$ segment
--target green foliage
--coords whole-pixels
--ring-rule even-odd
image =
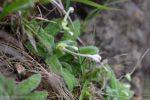
[[[61,64],[58,59],[57,56],[53,55],[55,56],[51,56],[47,58],[46,57],[46,62],[50,67],[50,69],[54,72],[58,74],[61,74],[63,77],[67,85],[69,90],[72,91],[74,86],[76,86],[78,84],[76,79],[75,78],[68,70],[68,69],[72,70],[69,64],[65,63],[63,63]],[[63,68],[62,66],[63,65],[66,67],[68,68]]]
[[[39,43],[36,44],[37,52],[33,47],[33,45],[29,42],[26,43],[27,48],[29,48],[32,52],[33,53],[38,56],[40,57],[44,57],[43,58],[47,56],[46,52],[45,54],[46,51],[43,46],[44,45],[42,45]]]
[[[87,15],[87,16],[84,20],[81,25],[80,31],[83,32],[85,29],[96,16],[104,9],[100,8],[97,8],[93,10]],[[110,2],[109,1],[111,0],[106,0],[105,4],[104,5],[104,6],[108,6],[116,4],[121,2],[128,1],[130,0],[117,0]]]
[[[10,78],[9,78],[5,81],[4,88],[7,93],[7,95],[8,93],[10,97],[11,96],[15,95],[16,87],[15,88],[15,83],[14,79]],[[11,84],[10,85],[10,83],[11,83]]]
[[[18,100],[20,98],[21,98],[20,100],[32,100],[36,98],[40,98],[37,100],[44,100],[47,96],[48,95],[46,91],[44,91],[38,92],[39,91],[30,92],[32,91],[38,86],[41,80],[41,75],[39,74],[33,75],[27,79],[21,82],[20,84],[16,85],[14,79],[10,78],[7,78],[5,81],[3,76],[0,72],[0,81],[1,79],[0,86],[0,99],[3,100]],[[27,98],[29,99],[26,99]]]
[[[50,69],[54,72],[58,74],[61,74],[62,68],[62,66],[57,57],[57,56],[54,55],[46,58],[46,62],[50,67]]]
[[[95,54],[98,54],[99,52],[98,48],[94,46],[89,46],[85,47],[79,48],[79,52],[83,54],[93,54],[91,55]]]
[[[29,100],[33,100],[35,99],[38,100],[36,99],[41,100],[45,100],[45,99],[47,96],[48,95],[46,91],[41,91],[43,92],[38,91],[34,91],[34,92],[29,94],[28,97],[32,97],[33,98],[28,98],[28,99]],[[23,100],[27,100],[27,99],[23,99]]]
[[[54,37],[51,35],[50,35],[43,30],[43,28],[41,28],[38,34],[39,35],[41,39],[39,39],[40,44],[43,44],[44,41],[45,46],[49,47],[46,49],[48,49],[47,52],[48,53],[52,55],[53,54],[53,50],[55,47],[54,41]],[[35,29],[38,30],[40,28]],[[37,32],[38,32],[39,31],[37,31]],[[42,41],[41,42],[41,40],[42,40]]]
[[[95,8],[97,9],[92,10],[84,20],[81,25],[80,31],[83,32],[85,29],[94,18],[103,10],[99,8]]]
[[[34,89],[39,85],[41,79],[41,75],[39,74],[35,75],[34,75],[29,78],[28,79],[23,81],[18,85],[17,85],[16,89],[17,91],[17,95],[25,95],[30,92]]]
[[[70,73],[67,69],[63,68],[63,71],[62,69],[61,73],[67,85],[69,90],[72,91],[74,86],[77,86],[78,84],[78,83],[75,77],[73,76],[75,75],[70,74]]]
[[[69,61],[74,58],[74,56],[68,53],[64,54],[66,55],[63,55],[60,57],[59,58],[60,61],[65,62]]]
[[[17,12],[22,10],[22,19],[23,23],[18,24],[23,26],[28,37],[29,41],[25,44],[28,49],[35,55],[40,57],[45,60],[46,64],[49,65],[50,69],[57,74],[61,75],[64,79],[69,91],[74,92],[74,87],[78,85],[78,80],[77,82],[76,76],[82,79],[81,85],[82,89],[78,100],[88,99],[92,100],[92,95],[89,91],[89,83],[96,82],[100,87],[104,88],[103,92],[107,94],[102,96],[107,100],[129,100],[133,96],[133,92],[130,89],[130,85],[126,83],[121,82],[116,79],[115,75],[109,65],[105,65],[108,70],[107,74],[104,69],[95,67],[101,65],[97,65],[92,61],[88,59],[86,61],[85,58],[86,57],[92,58],[94,54],[95,55],[99,55],[99,50],[97,47],[93,46],[80,47],[76,41],[80,35],[91,21],[104,9],[109,10],[119,10],[107,7],[107,6],[121,2],[127,0],[118,0],[113,2],[109,2],[109,0],[106,0],[106,3],[103,5],[93,2],[89,0],[66,0],[66,10],[69,10],[70,1],[80,2],[92,6],[96,7],[86,18],[81,25],[78,20],[73,21],[73,26],[69,24],[67,19],[65,20],[61,18],[53,19],[55,23],[49,22],[51,23],[42,23],[45,21],[37,21],[33,19],[28,20],[28,14],[29,10],[35,6],[35,2],[39,0],[17,0],[8,6],[8,0],[6,0],[1,14],[0,15],[0,21],[9,14]],[[15,85],[15,80],[11,79],[4,80],[3,76],[0,74],[0,97],[5,96],[21,96],[36,97],[36,96],[43,97],[37,100],[42,100],[46,98],[48,92],[41,92],[33,91],[38,85],[41,79],[41,75],[37,74],[32,76],[26,80],[22,81],[19,85]],[[49,0],[45,0],[38,3],[42,4],[47,4]],[[104,82],[105,73],[107,78],[107,86]],[[130,82],[131,78],[129,74],[127,74],[126,77]],[[60,31],[64,31],[64,32],[59,38]],[[28,98],[28,100],[33,100],[33,98]],[[72,35],[69,33],[73,33]],[[25,100],[24,98],[21,100]],[[34,18],[34,13],[33,16]],[[74,25],[74,30],[73,28]]]
[[[106,97],[106,100],[111,100],[109,99],[114,100],[130,100],[133,95],[133,91],[130,90],[130,85],[127,83],[120,82],[120,81],[116,79],[114,72],[111,70],[110,66],[106,65],[106,66],[108,70],[107,76],[108,80],[108,84],[109,83],[107,87],[106,85],[106,91],[105,89],[106,93],[106,94],[110,94]],[[109,96],[109,95],[113,95],[114,96]]]
[[[89,0],[72,0],[70,1],[80,2],[85,4],[90,5],[94,7],[95,7],[108,10],[120,10],[118,9],[108,8],[108,7],[101,5],[97,3],[93,2]]]
[[[70,0],[67,0],[66,5],[66,11],[68,11],[70,4]]]
[[[65,62],[61,62],[62,66],[63,66],[70,72],[72,72],[72,68],[70,64],[69,66],[69,64]]]
[[[25,26],[25,31],[28,37],[30,42],[36,51],[37,53],[37,49],[35,40],[33,35],[31,31],[26,27]],[[31,23],[31,25],[32,25],[32,24]],[[32,27],[33,29],[33,26]]]
[[[101,91],[105,94],[102,96],[106,99],[104,100],[130,100],[132,97],[134,93],[134,92],[130,90],[130,85],[127,83],[122,82],[116,79],[115,73],[113,71],[110,67],[110,66],[106,64],[107,65],[103,65],[108,69],[108,72],[107,72],[103,69],[101,68],[91,69],[87,67],[86,66],[86,70],[88,70],[91,72],[87,73],[86,78],[91,80],[86,80],[84,83],[81,94],[79,98],[79,100],[84,100],[82,99],[88,98],[92,96],[89,92],[89,84],[94,81],[95,83],[96,81],[96,84],[101,86],[102,89],[103,87],[103,91]],[[103,79],[106,78],[105,80]],[[106,73],[106,77],[105,75]]]
[[[48,33],[49,34],[54,36],[58,34],[61,29],[60,25],[61,26],[62,19],[54,19],[51,21],[57,22],[55,23],[50,23],[45,27],[44,31]]]
[[[8,14],[13,13],[19,11],[24,11],[30,9],[34,7],[34,2],[37,2],[39,0],[18,0],[14,2],[10,5],[7,6],[7,4],[8,0],[6,0],[5,3],[6,4],[2,11],[1,15],[0,16],[0,20]]]
[[[79,98],[79,100],[81,100],[85,99],[89,96],[93,97],[92,96],[88,91],[90,88],[88,88],[89,81],[87,79],[83,86],[83,88],[81,92],[81,94]],[[92,100],[91,98],[90,100]]]

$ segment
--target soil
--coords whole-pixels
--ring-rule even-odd
[[[143,55],[150,46],[150,14],[149,10],[150,8],[150,0],[133,0],[125,2],[124,2],[111,6],[111,7],[120,9],[120,11],[102,11],[88,26],[84,32],[81,36],[82,41],[87,45],[91,45],[91,41],[92,41],[92,45],[98,46],[100,50],[100,53],[103,58],[104,59],[108,59],[110,65],[114,65],[116,66],[112,68],[114,69],[118,78],[126,74],[126,73],[130,73],[135,67],[138,63],[138,65],[136,69],[132,75],[132,81],[130,82],[132,86],[132,91],[133,89],[135,93],[134,97],[140,98],[142,98],[137,100],[149,100],[150,92],[150,87],[148,84],[150,81],[150,71],[149,73],[150,65],[150,52],[146,54],[143,59],[142,58]],[[84,11],[84,13],[77,13],[76,18],[82,21],[92,8],[87,6],[82,5],[82,11]],[[94,28],[95,24],[96,26],[95,34],[93,34]],[[79,11],[76,12],[80,12],[80,7],[79,9],[78,7]],[[140,64],[140,60],[142,60],[142,62]],[[94,39],[91,38],[94,36]],[[122,67],[117,67],[120,66]]]

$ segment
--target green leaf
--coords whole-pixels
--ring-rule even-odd
[[[0,16],[0,20],[7,15],[7,14],[12,13],[19,11],[27,10],[33,8],[35,6],[34,3],[35,2],[39,0],[18,0],[14,2],[2,10],[2,12]]]
[[[49,47],[51,43],[51,48],[54,49],[55,48],[54,37],[51,35],[45,34],[48,41],[48,42]]]
[[[112,88],[115,89],[119,89],[120,88],[119,83],[118,79],[117,81],[115,77],[112,77],[110,82],[112,83],[110,83]]]
[[[100,69],[95,69],[95,71],[91,72],[91,70],[88,74],[87,72],[87,77],[91,77],[92,79],[97,78],[98,74],[100,73]],[[98,81],[100,80],[95,80]],[[99,77],[100,79],[100,76]]]
[[[130,97],[134,96],[133,95],[133,91],[130,90],[130,86],[131,88],[130,84],[124,83],[122,83],[120,84],[119,95]],[[122,99],[125,100],[127,99]],[[128,94],[127,95],[127,93],[128,93]]]
[[[2,74],[0,72],[0,86],[3,86],[4,80],[4,78]]]
[[[52,71],[58,74],[61,74],[63,77],[70,91],[72,91],[74,85],[77,85],[77,81],[73,75],[71,74],[70,73],[67,69],[63,68],[62,67],[62,66],[58,59],[54,54],[53,56],[49,56],[51,57],[46,58],[46,62],[49,66]]]
[[[43,46],[39,43],[36,44],[37,49],[37,53],[30,42],[27,42],[26,45],[28,49],[32,51],[32,53],[33,53],[38,56],[45,58],[47,55],[50,55],[50,54],[47,54],[46,50],[45,50],[44,46]]]
[[[53,54],[53,50],[55,48],[55,44],[54,44],[54,37],[52,35],[47,34],[46,32],[43,30],[43,28],[40,29],[40,32],[38,34],[42,40],[42,41],[39,39],[40,42],[41,42],[42,45],[44,41],[45,44],[48,48],[51,51],[48,51],[50,54]],[[38,28],[36,28],[36,30],[38,32]],[[43,41],[43,42],[42,42]]]
[[[72,91],[73,89],[73,84],[71,79],[68,75],[67,73],[66,75],[66,73],[62,71],[62,75],[68,87],[69,91]]]
[[[107,96],[106,99],[107,100],[111,100],[109,99],[114,100],[130,100],[134,93],[132,93],[134,92],[130,90],[130,85],[126,83],[123,83],[116,79],[115,73],[111,69],[109,65],[105,65],[105,68],[106,66],[108,70],[107,75],[108,83],[109,83],[106,88],[106,93],[111,95],[115,95],[116,97],[111,97]],[[117,99],[117,96],[122,96],[118,98]],[[120,98],[122,97],[127,97],[125,98]]]
[[[94,46],[89,46],[85,47],[79,48],[79,53],[84,54],[89,54],[93,55],[94,54],[98,54],[99,52],[98,48]]]
[[[59,60],[62,61],[69,61],[75,57],[71,54],[67,53],[65,53],[65,55],[59,57]],[[59,50],[58,52],[60,52]]]
[[[79,97],[79,100],[83,100],[84,97],[86,93],[87,87],[89,82],[90,81],[86,80],[83,86],[83,88]]]
[[[58,74],[61,74],[62,69],[62,65],[60,63],[58,59],[54,54],[53,56],[51,56],[46,58],[46,62],[49,66],[52,71]]]
[[[64,79],[68,87],[69,91],[72,91],[74,86],[78,85],[78,83],[76,79],[67,69],[63,68],[63,70],[61,72]]]
[[[64,10],[68,11],[70,4],[70,0],[67,0],[66,5],[66,9]]]
[[[72,74],[75,75],[81,75],[81,70],[80,72],[81,66],[82,65],[78,62],[72,62],[70,61],[69,63],[72,67],[73,71],[72,69]]]
[[[42,5],[51,3],[47,0],[44,0],[40,1],[41,6]]]
[[[49,34],[54,36],[58,34],[61,29],[60,24],[61,26],[62,19],[55,19],[51,21],[57,22],[55,23],[49,23],[44,30],[46,32]]]
[[[4,86],[5,90],[6,93],[10,96],[16,95],[15,94],[15,90],[16,86],[15,88],[15,83],[14,79],[10,78],[8,78],[5,82]]]
[[[62,41],[66,40],[70,40],[77,39],[80,34],[80,24],[78,20],[77,20],[73,22],[74,28],[75,26],[75,32],[73,29],[71,25],[69,25],[70,31],[74,33],[72,37],[69,32],[66,32],[62,38]]]
[[[63,66],[70,72],[72,72],[72,68],[71,65],[65,62],[61,62],[62,66]]]
[[[58,58],[65,56],[63,55],[67,53],[62,52],[58,49],[56,49],[54,53]],[[63,59],[63,58],[62,57],[62,59]],[[61,59],[61,61],[62,61],[62,60]]]
[[[27,27],[25,27],[25,31],[28,37],[30,42],[34,48],[35,50],[36,51],[37,51],[36,42],[32,33]]]
[[[94,2],[87,0],[70,0],[73,1],[83,3],[91,6],[103,9],[110,10],[114,10],[115,11],[120,9],[115,9],[104,6]]]
[[[2,74],[0,72],[0,98],[3,94],[3,90],[4,82],[4,78]]]
[[[32,91],[34,89],[38,86],[41,80],[41,75],[39,74],[35,74],[37,75],[33,75],[26,80],[23,80],[19,85],[18,84],[16,88],[17,94],[18,95],[25,95]]]
[[[21,99],[24,100],[45,100],[48,94],[46,91],[39,91],[41,92],[37,91],[32,92],[34,93],[31,93],[25,97],[29,99]]]

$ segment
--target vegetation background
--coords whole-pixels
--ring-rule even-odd
[[[0,72],[4,75],[0,75],[0,97],[7,100],[6,96],[11,100],[14,96],[16,100],[22,97],[23,100],[28,96],[27,100],[34,99],[29,97],[39,98],[39,100],[42,100],[46,98],[51,100],[62,99],[68,100],[72,99],[79,100],[130,100],[149,100],[149,68],[150,68],[149,57],[150,38],[149,21],[150,17],[149,8],[150,0],[106,0],[108,1],[102,0],[82,0],[84,1],[76,0],[65,0],[61,2],[61,0],[56,1],[54,0],[22,0],[1,0],[0,3],[0,53]],[[73,22],[72,24],[70,20],[65,20],[64,15],[65,17],[71,5],[74,9],[74,13],[69,14]],[[95,64],[92,60],[100,62],[100,63]],[[84,54],[81,58],[78,54]],[[72,31],[74,36],[70,36]],[[131,88],[134,92],[129,89],[131,84]],[[111,7],[109,9],[105,6]],[[3,77],[7,77],[7,79]]]
[[[103,56],[109,59],[109,63],[111,64],[125,66],[122,68],[117,68],[113,67],[116,73],[119,77],[126,73],[131,72],[132,70],[135,66],[141,59],[141,58],[146,51],[150,46],[150,37],[149,22],[150,16],[149,9],[150,1],[148,0],[130,0],[130,1],[119,3],[115,5],[112,6],[121,10],[119,11],[104,11],[96,17],[85,31],[85,32],[81,37],[85,43],[90,44],[90,43],[89,39],[92,37],[91,33],[93,29],[89,28],[94,26],[96,22],[96,27],[95,38],[93,42],[96,46],[101,46],[101,51],[104,51]],[[150,92],[148,91],[150,90],[148,84],[150,80],[149,75],[149,71],[150,65],[149,61],[150,59],[149,57],[150,53],[147,53],[145,57],[143,58],[142,63],[139,64],[138,67],[134,73],[132,77],[132,88],[134,91],[136,96],[139,97],[139,100],[148,100]],[[84,10],[88,12],[88,7]]]

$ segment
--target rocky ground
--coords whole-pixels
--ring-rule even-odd
[[[114,65],[117,66],[123,66],[121,67],[114,67],[114,69],[116,73],[118,78],[127,73],[130,73],[135,67],[137,63],[139,63],[142,58],[143,55],[150,46],[150,15],[149,9],[150,7],[150,0],[130,0],[132,1],[124,2],[120,3],[112,6],[112,7],[121,9],[119,10],[121,11],[104,11],[97,16],[88,26],[84,32],[81,36],[81,38],[85,43],[86,45],[90,45],[92,40],[93,35],[94,36],[93,42],[93,45],[95,45],[99,47],[102,57],[108,59],[109,63]],[[137,67],[132,76],[132,80],[131,84],[133,89],[135,93],[135,97],[139,98],[134,100],[149,100],[150,96],[150,87],[148,84],[150,81],[149,75],[150,63],[150,53],[147,53],[143,60],[142,61]],[[85,14],[88,14],[91,9],[92,8],[84,6],[82,10],[85,13],[79,13],[76,15],[81,17],[76,17],[81,20],[83,19]],[[96,30],[94,35],[93,34],[94,29],[94,25],[96,25]],[[78,13],[81,10],[79,9]]]

